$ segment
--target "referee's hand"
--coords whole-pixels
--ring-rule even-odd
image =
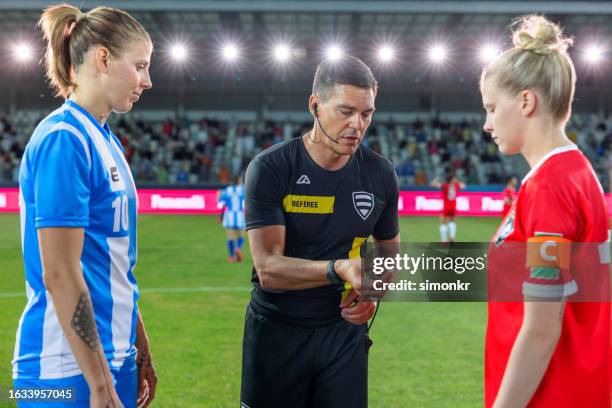
[[[344,319],[349,322],[357,325],[366,323],[374,314],[376,307],[376,302],[361,301],[358,294],[352,289],[351,290],[340,306],[342,310],[341,314]]]
[[[341,259],[337,260],[334,266],[336,272],[344,281],[349,283],[358,296],[361,294],[362,286],[361,258],[353,258],[351,259]]]

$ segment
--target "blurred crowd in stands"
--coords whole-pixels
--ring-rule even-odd
[[[233,177],[243,172],[251,159],[259,152],[277,143],[304,134],[313,123],[220,121],[211,119],[189,122],[180,122],[170,119],[158,122],[145,121],[134,114],[113,117],[111,127],[122,143],[136,181],[141,185],[148,183],[162,184],[169,183],[201,184],[230,182]],[[460,180],[472,185],[504,184],[509,176],[517,174],[516,160],[502,156],[489,136],[482,131],[482,120],[463,120],[451,122],[433,118],[401,123],[374,121],[363,143],[393,162],[402,186],[428,185],[433,178],[442,174],[448,168],[452,168]],[[607,118],[575,115],[567,128],[568,136],[576,142],[593,165],[603,185],[609,187],[609,170],[612,165],[612,116]],[[24,148],[38,121],[25,114],[17,114],[11,117],[0,114],[0,182],[18,182],[18,169]]]

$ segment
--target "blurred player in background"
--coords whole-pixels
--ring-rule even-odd
[[[227,245],[229,254],[228,258],[228,262],[242,261],[243,257],[242,249],[244,240],[243,236],[245,227],[244,206],[244,187],[242,181],[242,176],[235,177],[234,184],[233,184],[220,191],[218,202],[222,209],[222,224],[227,233]]]
[[[361,144],[372,119],[377,83],[369,67],[356,57],[344,56],[339,62],[322,62],[317,68],[308,107],[313,117],[313,127],[308,133],[267,149],[252,160],[246,173],[246,220],[254,266],[252,280],[254,286],[246,314],[243,347],[241,402],[246,408],[293,407],[363,408],[367,406],[368,337],[366,324],[375,312],[375,303],[360,298],[362,277],[360,249],[368,237],[392,247],[399,244],[398,200],[399,185],[392,163]],[[344,299],[345,282],[353,287]]]
[[[443,209],[440,218],[440,225],[439,229],[441,242],[454,242],[456,239],[456,233],[457,229],[455,221],[456,211],[456,204],[457,196],[460,190],[465,188],[465,184],[457,180],[453,172],[450,170],[447,171],[443,184],[437,177],[432,180],[431,185],[441,189],[443,200]]]
[[[518,180],[516,176],[512,176],[508,181],[508,182],[502,193],[504,204],[502,212],[502,219],[506,217],[506,216],[510,211],[513,203],[516,197],[516,189],[518,184]]]
[[[19,323],[13,361],[14,389],[41,390],[71,390],[72,401],[39,403],[22,400],[17,404],[22,408],[52,405],[56,407],[125,407],[148,406],[154,397],[157,379],[149,350],[149,343],[137,303],[139,293],[134,274],[137,257],[136,239],[137,195],[134,182],[120,143],[106,122],[111,112],[129,112],[144,90],[152,87],[148,72],[152,49],[151,39],[140,23],[121,10],[99,7],[86,13],[64,3],[44,10],[39,22],[47,42],[46,59],[47,76],[59,96],[66,98],[65,103],[42,121],[35,130],[25,150],[20,170],[20,210],[28,303]]]
[[[535,256],[529,258],[529,267],[525,268],[525,260],[516,261],[527,273],[519,282],[525,302],[489,302],[485,360],[485,407],[611,407],[611,327],[609,302],[573,302],[571,296],[585,289],[572,278],[572,268],[559,261],[560,255],[551,256],[551,247],[558,248],[561,243],[595,243],[599,247],[608,240],[609,223],[602,189],[588,160],[566,136],[565,126],[570,116],[576,78],[574,67],[567,50],[573,41],[563,35],[559,26],[540,16],[528,16],[519,20],[513,35],[514,47],[506,51],[489,64],[483,72],[480,85],[486,116],[484,130],[491,134],[500,151],[507,155],[520,153],[532,168],[524,179],[511,215],[505,219],[494,238],[495,245],[509,247],[514,242],[536,244]],[[608,277],[609,261],[600,255],[593,257],[591,265],[592,280]],[[512,271],[492,270],[490,274],[508,274]],[[608,300],[611,293],[602,293],[603,298]],[[603,285],[600,290],[609,290],[609,285]]]

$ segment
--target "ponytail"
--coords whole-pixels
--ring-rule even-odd
[[[80,10],[67,4],[62,4],[49,7],[43,13],[38,23],[42,30],[44,38],[47,43],[47,47],[45,55],[45,68],[47,77],[51,85],[56,91],[56,96],[68,97],[75,85],[73,81],[73,72],[70,49],[70,37],[77,23],[77,17],[81,13]]]
[[[67,98],[77,85],[74,78],[77,69],[84,61],[84,57],[91,46],[98,45],[106,47],[113,56],[118,57],[131,41],[142,40],[151,43],[150,36],[141,24],[127,13],[118,9],[100,6],[84,13],[77,8],[67,4],[58,4],[45,9],[40,18],[38,25],[42,30],[47,46],[45,56],[45,65],[46,75],[51,85],[56,91],[56,95]]]

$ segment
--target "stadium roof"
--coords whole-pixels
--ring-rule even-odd
[[[325,48],[332,44],[340,45],[345,52],[358,56],[372,66],[375,74],[388,89],[398,92],[401,86],[408,92],[434,86],[461,91],[465,85],[476,81],[482,65],[478,57],[479,48],[490,43],[506,48],[509,44],[508,25],[518,16],[528,13],[543,13],[562,24],[576,40],[571,52],[577,55],[593,43],[606,44],[605,67],[590,73],[576,58],[579,79],[595,89],[609,86],[612,39],[612,1],[374,1],[340,0],[252,1],[234,0],[216,1],[182,0],[82,1],[68,1],[87,10],[101,4],[126,9],[145,25],[156,45],[152,71],[156,90],[185,88],[185,92],[200,90],[227,92],[238,87],[241,93],[307,90],[316,66],[325,55]],[[42,53],[41,36],[35,25],[42,9],[59,1],[26,1],[0,0],[0,36],[7,42],[24,40],[35,45],[37,59]],[[274,63],[272,48],[280,42],[289,44],[295,55],[291,64],[281,67]],[[430,48],[440,43],[448,48],[448,60],[444,65],[434,68],[428,64],[427,55]],[[383,44],[391,44],[397,52],[396,62],[384,66],[377,61],[377,52]],[[230,43],[236,45],[241,53],[235,64],[229,65],[221,59],[223,45]],[[180,66],[171,59],[170,47],[177,43],[185,45],[187,58]],[[0,89],[16,81],[14,75],[0,75]],[[0,74],[15,69],[5,62],[0,68]],[[36,67],[32,75],[39,75],[32,83],[40,83],[40,67]],[[427,98],[436,98],[435,92],[427,89]],[[27,74],[22,72],[19,83],[23,84]]]
[[[360,0],[291,0],[251,0],[177,0],[169,2],[164,0],[132,0],[128,1],[106,0],[103,5],[122,8],[127,10],[172,11],[209,11],[292,12],[344,12],[348,9],[352,12],[381,12],[438,13],[442,12],[463,14],[468,13],[480,13],[484,10],[494,13],[520,13],[533,12],[575,14],[594,13],[611,13],[611,7],[608,1],[604,0],[586,1],[554,1],[550,0],[530,1],[438,1],[432,0],[410,1],[390,0],[382,1]],[[37,10],[58,2],[39,0],[30,0],[22,2],[16,2],[9,0],[1,0],[0,5],[2,9],[28,10]],[[88,7],[97,2],[78,2],[68,2]]]
[[[102,4],[131,11],[142,20],[153,33],[165,33],[182,29],[204,34],[228,29],[239,30],[248,33],[258,30],[269,33],[281,29],[291,29],[299,36],[315,36],[344,30],[361,35],[369,35],[383,31],[412,35],[424,33],[433,27],[447,26],[460,31],[475,31],[490,26],[503,28],[507,22],[517,15],[528,13],[544,13],[560,16],[569,32],[575,33],[593,24],[607,26],[607,32],[611,33],[612,2],[606,1],[397,1],[316,0],[274,1],[251,1],[235,0],[213,1],[187,0],[140,0],[122,1],[111,0],[103,2],[77,1],[68,2],[87,9]],[[0,19],[2,31],[9,32],[33,26],[42,8],[58,2],[36,0],[24,1],[0,0]]]

